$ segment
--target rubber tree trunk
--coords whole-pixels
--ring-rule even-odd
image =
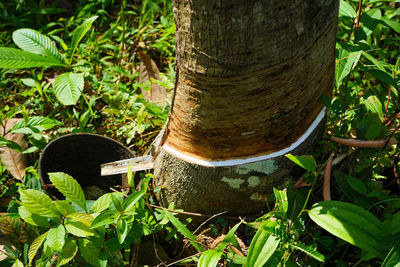
[[[273,186],[282,185],[286,179],[290,179],[294,166],[283,156],[287,153],[303,154],[308,152],[316,142],[323,126],[324,110],[320,99],[323,93],[330,94],[333,83],[338,0],[189,0],[173,0],[176,28],[176,52],[177,64],[175,94],[161,149],[155,163],[155,183],[163,188],[157,196],[164,205],[175,201],[175,207],[210,214],[227,210],[235,214],[252,214],[265,205],[266,194],[271,193]]]

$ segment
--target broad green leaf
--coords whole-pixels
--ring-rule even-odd
[[[122,206],[122,202],[119,197],[115,195],[111,195],[112,202],[114,206],[117,210],[117,211],[122,212],[123,210]]]
[[[107,211],[103,212],[94,219],[90,227],[92,228],[96,228],[104,225],[108,225],[114,223],[118,215],[118,212],[112,211]]]
[[[57,60],[32,53],[25,51],[19,49],[13,48],[0,47],[0,68],[14,69],[23,68],[43,67],[58,66],[65,66],[64,64]]]
[[[367,188],[365,184],[360,180],[356,178],[350,176],[348,177],[347,178],[347,182],[353,190],[363,195],[366,195],[367,193]]]
[[[48,228],[50,227],[49,223],[48,218],[42,216],[38,214],[33,214],[27,210],[25,206],[21,205],[22,206],[18,207],[18,212],[21,218],[26,222],[30,224],[46,228]]]
[[[34,87],[34,88],[36,87],[36,83],[34,79],[30,78],[24,78],[26,79],[22,79],[20,80],[24,83],[23,84],[29,87]]]
[[[73,31],[69,54],[69,61],[71,62],[76,49],[77,48],[79,43],[87,32],[91,27],[93,23],[97,18],[99,16],[94,16],[92,17],[87,19],[79,26]]]
[[[118,220],[116,226],[118,239],[120,244],[122,244],[125,240],[129,231],[129,227],[126,221],[124,220]]]
[[[60,172],[55,172],[53,173],[48,173],[50,181],[54,184],[54,185],[64,196],[70,200],[75,203],[83,209],[86,210],[86,202],[84,194],[82,189],[78,182],[72,177],[70,175]]]
[[[303,168],[309,171],[314,171],[316,167],[316,163],[313,157],[311,156],[305,155],[299,156],[295,156],[291,154],[286,154],[285,156],[290,160],[298,165]]]
[[[64,225],[67,231],[73,235],[80,237],[87,237],[92,236],[94,235],[94,231],[91,230],[90,227],[89,227],[81,222],[75,221],[69,221]]]
[[[37,54],[51,58],[53,58],[63,64],[64,63],[61,55],[58,51],[54,43],[49,37],[44,35],[33,29],[23,28],[24,29],[19,29],[14,32],[12,37],[17,46],[23,50],[36,54]]]
[[[383,19],[382,21],[389,27],[393,29],[395,31],[400,34],[400,23],[398,21],[387,19]]]
[[[353,18],[353,19],[356,18],[357,15],[356,12],[350,4],[349,4],[344,0],[340,0],[339,12],[339,16],[343,16]]]
[[[122,210],[124,211],[128,211],[134,208],[135,204],[140,200],[145,193],[146,192],[140,191],[138,192],[133,193],[130,195],[123,201],[122,206]]]
[[[61,252],[65,242],[65,230],[63,225],[61,224],[57,226],[59,227],[53,228],[52,228],[48,231],[47,238],[46,236],[47,243],[50,247],[51,248],[56,251]]]
[[[11,132],[14,133],[21,133],[25,134],[38,133],[53,128],[54,126],[61,125],[62,123],[51,119],[47,117],[37,116],[35,116],[28,118],[28,121],[22,120],[18,122],[12,127]]]
[[[29,264],[32,264],[33,259],[35,256],[38,250],[45,239],[48,233],[49,232],[46,232],[36,238],[32,243],[29,248],[28,253]]]
[[[379,256],[383,256],[375,248],[385,237],[387,234],[381,222],[372,214],[356,205],[349,203],[337,201],[325,201],[314,204],[308,212],[311,219],[318,225],[332,234],[356,246]]]
[[[198,243],[197,242],[197,238],[188,230],[186,226],[179,221],[174,215],[167,210],[165,209],[163,209],[163,210],[170,221],[175,227],[178,231],[180,233],[187,238],[188,238],[191,243],[199,252],[203,252],[204,250],[200,244]]]
[[[92,265],[97,266],[102,266],[102,261],[106,260],[108,252],[107,254],[103,253],[102,252],[99,248],[95,246],[91,240],[85,239],[80,239],[78,240],[79,250],[81,255],[84,260]]]
[[[363,12],[360,19],[360,23],[362,24],[362,29],[366,36],[367,36],[371,35],[373,31],[374,31],[378,24],[382,22],[381,19],[380,21],[382,15],[380,9],[374,8],[375,9],[370,9]]]
[[[21,261],[17,259],[11,267],[24,267],[24,265]]]
[[[274,193],[276,200],[276,204],[279,208],[280,213],[281,211],[282,216],[286,217],[286,215],[288,208],[288,200],[287,196],[286,189],[282,190],[279,190],[275,188],[273,188]]]
[[[384,120],[384,116],[382,108],[382,105],[380,101],[375,95],[372,95],[367,98],[367,99],[363,101],[363,103],[367,108],[370,111],[374,113],[378,114],[380,120],[382,121]]]
[[[25,189],[19,189],[20,199],[23,205],[30,213],[39,215],[47,217],[58,217],[58,214],[56,208],[52,202],[49,196],[44,193],[37,190],[29,189],[23,190]]]
[[[215,250],[206,250],[208,251],[203,252],[198,262],[197,267],[216,267],[223,253]]]
[[[94,219],[93,218],[90,214],[84,213],[77,212],[70,214],[65,217],[67,217],[69,221],[73,221],[80,222],[85,225],[89,227],[92,223]]]
[[[62,74],[58,76],[53,85],[55,95],[60,102],[64,105],[75,105],[79,99],[84,86],[84,82],[83,73],[76,73],[68,72]]]
[[[67,239],[67,240],[57,260],[57,267],[60,266],[64,265],[71,261],[74,257],[78,249],[77,242],[75,239]]]
[[[111,194],[115,194],[113,193],[106,193],[97,199],[91,207],[90,211],[93,213],[98,213],[103,211],[104,210],[108,209],[112,201],[111,198]]]
[[[351,52],[348,51],[342,48],[339,48],[338,62],[335,73],[335,79],[336,87],[339,87],[341,83],[349,74],[355,67],[357,64],[359,60],[361,55],[361,51]]]
[[[68,202],[64,200],[59,200],[61,201],[55,201],[53,202],[57,209],[64,217],[72,213],[76,212],[72,205],[68,203]]]
[[[396,81],[394,80],[390,74],[384,71],[376,69],[368,69],[366,70],[376,78],[381,81],[396,88],[398,88]]]
[[[259,228],[256,234],[253,238],[251,243],[249,249],[246,262],[246,266],[262,266],[267,263],[270,258],[272,257],[278,246],[280,242],[279,238],[276,237],[267,231],[266,231],[261,228]]]

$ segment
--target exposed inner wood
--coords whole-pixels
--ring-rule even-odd
[[[336,1],[325,1],[323,9],[317,5],[305,5],[298,1],[249,1],[240,1],[231,5],[225,1],[212,0],[205,4],[204,1],[174,1],[177,30],[177,66],[179,70],[174,103],[168,127],[167,145],[188,155],[207,160],[221,160],[250,157],[269,154],[287,147],[294,142],[307,130],[322,108],[320,97],[322,93],[330,94],[333,80],[335,55],[336,15],[331,10],[336,8]],[[213,5],[213,9],[200,7],[200,5]],[[247,11],[240,10],[242,5]]]

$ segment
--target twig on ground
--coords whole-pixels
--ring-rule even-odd
[[[331,173],[333,161],[334,153],[332,152],[328,160],[325,170],[324,176],[323,191],[323,197],[324,201],[331,200],[330,187],[330,183]]]
[[[391,138],[388,140],[367,140],[349,139],[341,138],[333,136],[331,136],[330,139],[335,142],[339,144],[340,144],[353,147],[368,148],[377,148],[384,147],[387,145],[393,145],[397,144],[397,140],[395,138]]]

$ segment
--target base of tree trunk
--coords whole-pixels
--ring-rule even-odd
[[[283,155],[265,160],[235,166],[223,167],[207,167],[185,161],[172,155],[161,148],[154,165],[155,185],[163,188],[157,193],[157,197],[163,206],[167,206],[174,201],[176,208],[188,211],[211,215],[227,210],[232,215],[249,215],[258,213],[266,208],[266,199],[272,192],[273,187],[279,187],[289,180],[298,178],[303,171]],[[325,127],[325,117],[317,125],[301,144],[292,150],[287,152],[296,155],[301,155],[310,153],[321,138]]]

